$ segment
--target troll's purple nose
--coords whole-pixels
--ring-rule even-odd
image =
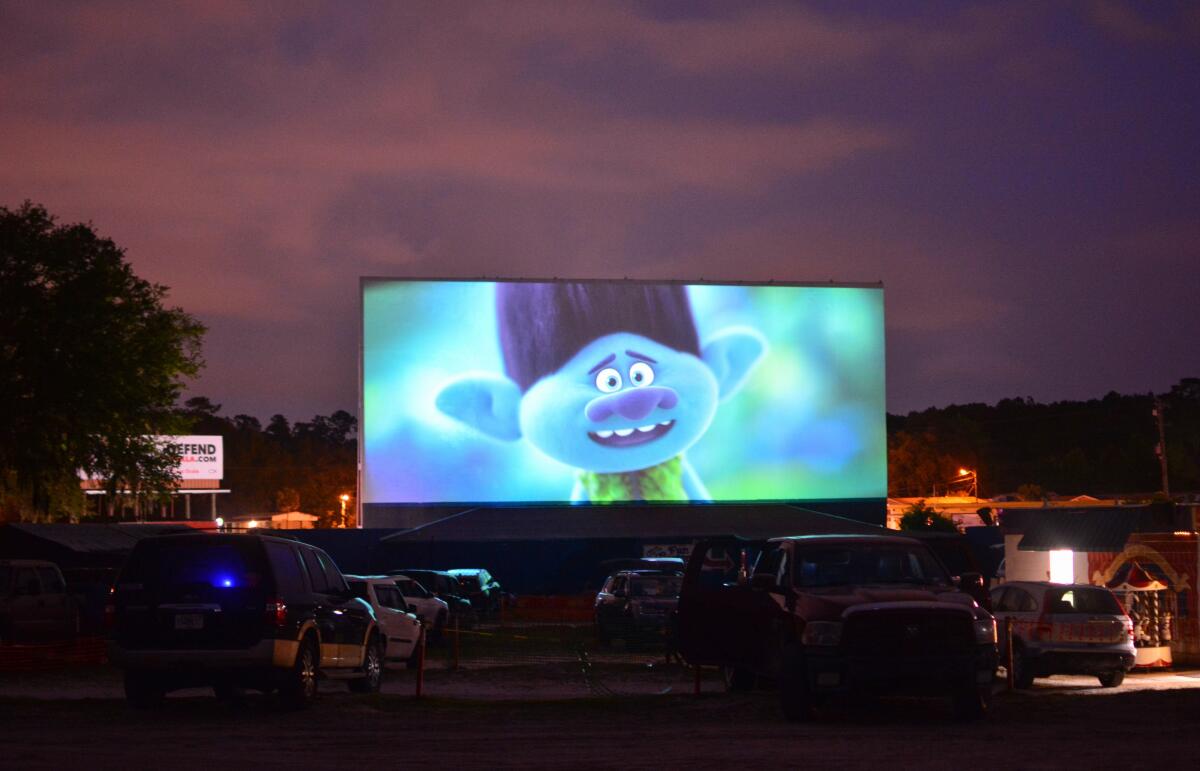
[[[678,402],[678,396],[674,390],[666,387],[650,386],[642,388],[632,388],[593,399],[585,406],[585,416],[593,422],[600,422],[615,414],[630,420],[639,420],[646,417],[656,408],[661,407],[665,409],[673,408]]]

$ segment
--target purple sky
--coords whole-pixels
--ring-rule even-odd
[[[39,201],[66,221],[89,220],[124,247],[139,276],[171,286],[171,300],[207,323],[206,369],[190,390],[224,404],[224,412],[299,417],[356,407],[359,275],[474,275],[883,281],[886,288],[890,411],[1023,395],[1045,400],[1167,389],[1182,377],[1200,375],[1200,8],[1183,4],[993,2],[981,3],[749,5],[738,3],[275,3],[42,3],[0,1],[0,206]]]

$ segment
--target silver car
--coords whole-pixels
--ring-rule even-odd
[[[1123,682],[1124,674],[1134,666],[1133,624],[1112,592],[1105,587],[1082,584],[1058,584],[1047,582],[1012,581],[997,587],[991,591],[993,611],[997,621],[1001,661],[1007,660],[1007,643],[1006,624],[1011,620],[1013,655],[1013,680],[1017,688],[1030,688],[1035,677],[1044,677],[1056,674],[1083,674],[1096,676],[1103,687],[1115,687]]]

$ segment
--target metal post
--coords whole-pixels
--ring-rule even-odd
[[[1006,684],[1007,690],[1012,691],[1015,687],[1014,660],[1013,637],[1013,619],[1006,616],[1005,621],[1006,657],[1005,661],[1006,671]]]
[[[454,619],[452,655],[451,669],[454,671],[458,670],[460,658],[460,622],[459,615],[457,612]]]
[[[423,628],[419,638],[417,675],[415,689],[415,696],[420,699],[423,694],[423,682],[425,663],[426,641],[426,636],[424,628]]]

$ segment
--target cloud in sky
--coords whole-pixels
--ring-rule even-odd
[[[235,411],[305,415],[355,404],[358,275],[581,276],[884,281],[888,294],[890,410],[1028,394],[1050,399],[1165,387],[1195,370],[1200,344],[1168,333],[1192,323],[1200,275],[1196,238],[1199,107],[1197,14],[1189,8],[1106,3],[1067,8],[1017,2],[929,5],[602,3],[159,4],[131,3],[0,4],[0,205],[37,200],[67,220],[88,219],[125,247],[139,274],[172,287],[172,300],[208,322],[207,369],[194,388]]]

